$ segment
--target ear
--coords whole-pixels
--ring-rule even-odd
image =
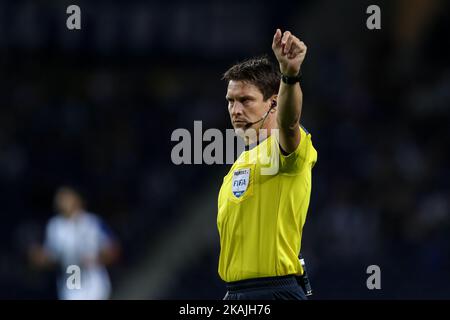
[[[274,95],[270,98],[271,102],[271,106],[270,104],[271,109],[270,112],[273,113],[276,111],[277,105],[277,95]]]

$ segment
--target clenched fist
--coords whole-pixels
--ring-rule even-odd
[[[290,31],[285,31],[283,34],[280,29],[277,29],[273,39],[272,48],[275,55],[279,63],[281,73],[288,76],[296,76],[300,72],[300,68],[303,61],[305,57],[307,49],[306,45],[298,38],[296,36],[292,35]]]

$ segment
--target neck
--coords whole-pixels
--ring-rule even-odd
[[[82,210],[83,209],[76,209],[70,212],[65,214],[65,216],[69,219],[75,219],[81,214]]]
[[[273,128],[268,127],[270,128],[263,128],[259,129],[256,133],[255,129],[250,128],[249,130],[253,130],[253,132],[246,131],[243,138],[245,144],[246,150],[252,149],[255,146],[264,141],[269,137],[271,136]]]
[[[275,118],[269,115],[260,123],[254,125],[246,129],[239,129],[239,134],[236,130],[236,134],[240,136],[244,141],[246,148],[249,146],[256,145],[266,139],[272,134],[272,130],[278,128],[276,121],[274,121]]]

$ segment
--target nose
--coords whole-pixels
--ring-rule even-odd
[[[242,115],[243,106],[240,102],[236,101],[235,100],[232,104],[230,103],[229,109],[231,114],[233,118],[234,117]]]

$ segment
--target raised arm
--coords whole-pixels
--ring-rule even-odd
[[[300,133],[299,122],[301,117],[303,96],[299,82],[292,84],[287,84],[281,81],[277,101],[278,110],[277,115],[277,122],[279,130],[280,144],[281,148],[288,154],[294,152],[300,143]],[[298,38],[293,35],[288,31],[282,33],[280,29],[277,29],[273,39],[272,48],[275,55],[279,63],[281,73],[286,76],[291,77],[297,76],[300,72],[300,69],[306,54],[307,48],[305,44]]]

